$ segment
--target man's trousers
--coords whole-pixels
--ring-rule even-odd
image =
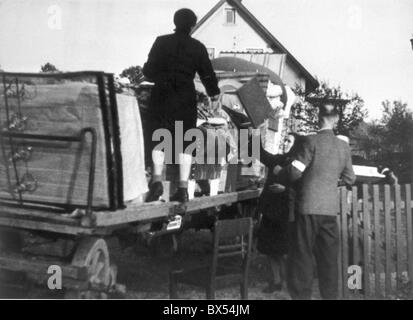
[[[295,222],[292,225],[289,256],[288,261],[287,278],[289,293],[293,299],[311,299],[314,271],[314,255],[317,266],[320,294],[323,299],[337,299],[338,289],[338,266],[339,234],[336,216],[316,215],[307,215],[297,214]]]

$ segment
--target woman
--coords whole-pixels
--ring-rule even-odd
[[[284,143],[284,154],[271,155],[261,145],[260,160],[268,169],[267,179],[259,201],[259,209],[262,214],[262,218],[258,233],[258,238],[257,249],[263,254],[267,255],[269,259],[271,270],[271,277],[267,287],[263,290],[264,294],[282,290],[282,268],[284,257],[288,252],[288,232],[290,205],[290,191],[280,184],[277,183],[277,177],[273,171],[279,167],[284,167],[290,163],[290,156],[298,143],[299,136],[294,133],[288,133]]]

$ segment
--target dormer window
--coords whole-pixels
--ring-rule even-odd
[[[232,25],[236,24],[235,23],[236,15],[236,10],[233,8],[226,8],[225,11],[225,24]]]

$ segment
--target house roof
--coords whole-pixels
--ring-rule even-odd
[[[280,51],[282,53],[286,54],[287,60],[299,70],[303,75],[307,82],[306,89],[307,94],[312,91],[319,86],[319,82],[312,76],[310,72],[306,70],[292,54],[269,32],[259,21],[241,2],[241,0],[220,0],[197,24],[192,30],[191,34],[195,33],[200,27],[206,21],[226,2],[237,10],[238,14],[252,27],[268,45],[274,50]]]

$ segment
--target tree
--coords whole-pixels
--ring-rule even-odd
[[[387,166],[393,170],[399,178],[399,182],[413,182],[413,165],[412,161],[413,153],[413,116],[412,111],[409,111],[407,104],[400,101],[395,101],[391,102],[387,100],[382,102],[382,106],[383,114],[381,119],[368,123],[367,133],[362,139],[362,146],[370,156],[379,162]]]
[[[41,70],[39,70],[43,73],[49,73],[60,72],[54,65],[48,62],[47,63],[41,66]]]
[[[131,66],[131,67],[124,69],[119,76],[128,78],[131,84],[135,86],[139,85],[143,80],[144,82],[144,76],[142,71],[142,67],[138,66]]]
[[[339,120],[336,132],[338,134],[349,135],[352,130],[367,116],[367,111],[364,106],[364,100],[357,94],[347,95],[340,86],[332,87],[326,82],[322,81],[321,84],[309,98],[323,98],[332,99],[337,101],[336,106],[339,113]],[[294,91],[298,97],[298,101],[292,108],[292,115],[295,120],[298,127],[296,131],[308,133],[317,131],[318,127],[318,110],[319,104],[315,102],[311,103],[307,101],[303,88],[297,87]]]
[[[384,128],[379,120],[374,120],[368,123],[365,123],[365,130],[357,130],[358,128],[353,131],[353,135],[357,137],[360,142],[360,147],[365,153],[367,158],[377,158],[378,154],[382,151],[382,147],[384,134]]]
[[[394,152],[403,152],[401,153],[410,152],[413,148],[413,113],[407,109],[408,105],[400,101],[395,101],[391,102],[387,100],[382,102],[383,114],[381,122],[384,134],[383,138],[383,142],[389,151]]]

